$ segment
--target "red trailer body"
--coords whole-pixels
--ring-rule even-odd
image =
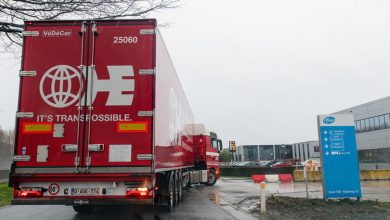
[[[14,161],[10,175],[10,185],[14,187],[14,204],[59,204],[74,205],[77,212],[89,210],[92,204],[130,203],[135,204],[153,204],[157,201],[168,200],[168,206],[180,198],[182,185],[201,182],[215,184],[205,179],[219,176],[218,153],[221,143],[216,137],[211,137],[210,133],[196,134],[193,115],[164,43],[153,19],[141,20],[89,21],[32,21],[25,24],[20,90],[16,126],[17,130]]]

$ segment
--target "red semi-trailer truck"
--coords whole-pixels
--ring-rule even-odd
[[[222,143],[215,133],[208,131],[204,125],[194,123],[193,115],[154,19],[138,20],[56,21],[26,21],[25,25],[18,107],[16,119],[16,136],[14,154],[14,161],[11,167],[9,184],[14,188],[13,204],[59,204],[70,205],[78,212],[91,212],[95,205],[110,204],[164,204],[171,211],[182,197],[182,188],[191,184],[202,183],[213,185],[219,177],[219,151],[222,147]]]

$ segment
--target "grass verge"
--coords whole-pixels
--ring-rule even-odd
[[[12,188],[8,187],[8,183],[0,183],[0,207],[5,205],[9,205],[11,201],[12,197]]]
[[[325,201],[321,199],[317,199],[295,198],[279,196],[272,196],[267,199],[267,214],[262,216],[266,219],[295,219],[299,220],[306,219],[327,219],[331,220],[340,219],[387,219],[390,215],[390,202],[366,201],[358,201],[349,199],[333,200]]]

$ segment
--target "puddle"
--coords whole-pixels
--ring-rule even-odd
[[[211,193],[207,195],[209,196],[208,197],[210,200],[211,201],[216,204],[219,205],[221,204],[221,199],[219,193]]]

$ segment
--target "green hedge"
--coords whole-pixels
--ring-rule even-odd
[[[221,172],[221,176],[228,176],[247,177],[251,177],[251,175],[256,174],[293,174],[293,172],[295,168],[293,167],[272,168],[269,167],[222,167],[220,168]]]

